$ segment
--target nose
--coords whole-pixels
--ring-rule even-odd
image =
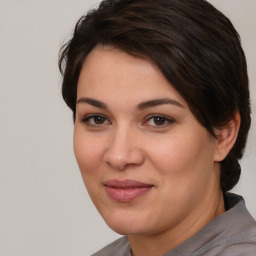
[[[138,135],[134,134],[137,132],[133,132],[127,128],[121,129],[120,127],[113,135],[110,139],[109,146],[106,150],[104,154],[103,160],[109,165],[113,168],[117,170],[123,170],[130,166],[139,166],[144,162],[145,158],[141,145],[139,145]]]

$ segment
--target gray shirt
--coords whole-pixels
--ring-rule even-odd
[[[231,193],[224,193],[226,212],[214,219],[193,236],[178,246],[174,248],[162,256],[242,256],[256,256],[256,223],[245,207],[245,203],[242,197]],[[115,241],[91,256],[131,256],[131,250],[129,242],[126,236]]]

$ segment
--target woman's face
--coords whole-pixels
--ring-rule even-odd
[[[194,117],[183,98],[166,79],[155,65],[150,61],[134,57],[117,49],[105,46],[97,46],[88,56],[84,62],[78,82],[77,99],[77,109],[74,133],[74,151],[84,182],[92,200],[100,213],[110,227],[120,234],[153,234],[173,229],[181,223],[187,223],[191,220],[203,216],[208,207],[209,199],[219,188],[219,166],[215,162],[216,140],[209,135],[207,131]]]

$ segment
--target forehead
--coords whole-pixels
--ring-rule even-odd
[[[135,57],[121,50],[108,46],[98,46],[92,50],[85,60],[83,64],[79,78],[77,94],[78,97],[96,97],[104,101],[104,98],[112,97],[113,98],[118,97],[123,99],[124,101],[129,100],[146,100],[152,98],[162,98],[168,96],[181,102],[181,104],[186,105],[185,101],[181,95],[174,88],[154,63],[148,59]]]
[[[103,75],[105,80],[107,77],[108,79],[112,78],[117,80],[126,76],[126,80],[131,80],[131,79],[139,76],[143,79],[143,74],[149,74],[157,76],[162,76],[161,73],[153,62],[147,58],[138,57],[132,54],[129,54],[117,48],[107,45],[98,45],[89,53],[84,62],[82,68],[80,75],[80,78],[89,79],[95,78],[96,79],[101,79]],[[132,77],[128,76],[132,73],[133,75]]]

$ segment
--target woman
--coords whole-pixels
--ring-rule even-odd
[[[72,110],[75,124],[74,133],[74,151],[85,185],[94,204],[110,228],[125,236],[107,246],[94,255],[172,256],[177,255],[256,255],[256,223],[246,209],[242,197],[227,192],[239,181],[240,167],[238,160],[242,157],[250,124],[250,102],[246,62],[237,32],[225,16],[204,0],[116,0],[107,0],[102,2],[98,9],[92,11],[78,21],[72,39],[62,48],[59,63],[63,78],[62,92],[64,100]]]

